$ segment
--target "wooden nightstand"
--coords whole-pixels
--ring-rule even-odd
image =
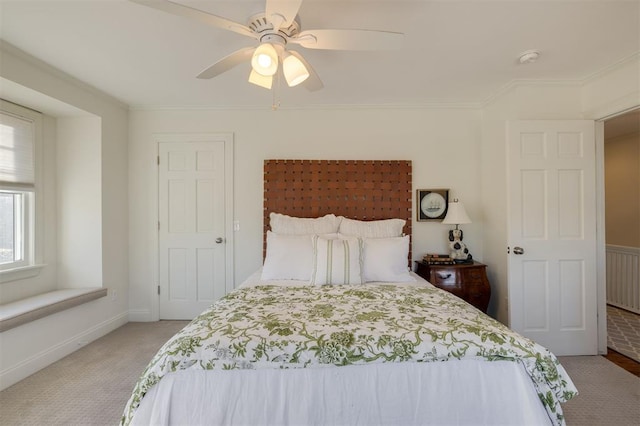
[[[491,293],[491,287],[486,275],[486,265],[476,262],[469,264],[439,265],[430,265],[422,261],[416,261],[416,273],[423,278],[427,280],[435,286],[450,292],[466,301],[482,311],[486,313]]]

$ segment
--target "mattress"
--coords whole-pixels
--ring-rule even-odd
[[[435,424],[440,425],[565,424],[560,403],[578,393],[563,368],[549,351],[513,332],[453,295],[436,288],[416,275],[413,283],[370,283],[352,286],[310,286],[305,282],[262,282],[257,271],[236,290],[215,304],[164,345],[148,366],[135,388],[122,419],[122,425],[215,424],[244,425],[394,425]]]

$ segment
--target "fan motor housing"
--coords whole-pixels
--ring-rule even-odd
[[[247,26],[253,31],[260,35],[260,41],[270,41],[265,39],[267,36],[274,35],[283,38],[285,43],[287,39],[298,34],[300,30],[300,25],[298,16],[294,19],[288,27],[282,27],[278,30],[274,30],[273,24],[267,20],[265,13],[258,13],[249,18]]]

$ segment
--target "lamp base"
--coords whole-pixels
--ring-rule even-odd
[[[462,230],[458,229],[454,229],[449,231],[449,242],[450,256],[456,264],[469,264],[473,263],[473,259],[466,245],[462,240]]]

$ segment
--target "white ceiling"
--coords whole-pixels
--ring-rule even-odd
[[[301,87],[289,88],[284,85],[274,92],[247,83],[250,64],[243,64],[211,80],[199,80],[194,77],[209,65],[239,48],[255,45],[255,41],[243,36],[123,0],[0,0],[0,38],[18,48],[134,107],[271,107],[275,94],[283,106],[300,107],[327,105],[481,105],[512,80],[581,81],[640,51],[640,1],[561,1],[557,0],[521,1],[333,0],[305,0],[299,12],[302,29],[337,28],[377,29],[405,33],[405,41],[402,50],[389,52],[354,52],[309,50],[296,46],[289,46],[302,53],[323,80],[325,88],[312,93]],[[264,10],[264,2],[244,0],[226,1],[178,0],[184,4],[243,23],[253,14]],[[517,60],[520,53],[530,49],[538,49],[542,55],[536,63],[521,65]]]

